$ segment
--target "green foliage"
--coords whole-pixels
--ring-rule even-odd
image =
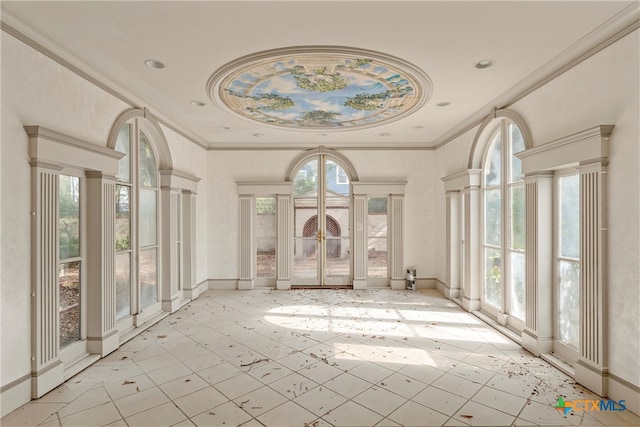
[[[304,123],[309,124],[320,124],[330,122],[335,119],[335,118],[339,113],[323,111],[321,110],[315,110],[313,111],[308,111],[303,114],[301,119]]]
[[[391,93],[387,91],[382,93],[376,94],[364,94],[362,93],[358,94],[354,97],[349,98],[345,101],[344,105],[351,108],[358,110],[373,111],[382,108],[382,105],[386,99],[390,97]]]
[[[130,248],[130,243],[129,236],[122,236],[116,240],[116,251],[119,251],[126,250]]]
[[[288,97],[283,97],[279,95],[275,94],[261,94],[253,97],[256,101],[260,101],[262,109],[271,111],[282,110],[293,107],[296,104]]]
[[[276,213],[276,202],[275,198],[256,198],[256,213],[259,215],[272,215]]]
[[[290,74],[295,80],[298,87],[311,91],[320,92],[328,92],[343,89],[348,85],[348,79],[342,77],[340,73],[326,74],[326,67],[319,68],[321,69],[314,70],[314,74],[310,76],[295,69],[290,70]]]
[[[368,212],[371,214],[387,214],[387,198],[370,198],[368,201]]]
[[[304,177],[298,176],[294,182],[294,195],[301,195],[309,193],[317,189],[316,181],[311,177]]]

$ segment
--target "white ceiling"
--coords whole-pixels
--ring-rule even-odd
[[[624,17],[638,12],[637,1],[392,1],[235,1],[85,1],[51,2],[2,1],[2,21],[9,26],[123,96],[139,107],[145,107],[162,120],[199,143],[214,147],[409,147],[435,147],[485,117],[493,106],[502,107],[514,101],[527,90],[604,40],[624,24]],[[327,133],[284,129],[261,124],[238,116],[210,100],[206,89],[207,81],[218,68],[242,56],[265,50],[304,45],[330,45],[372,50],[399,57],[422,69],[433,81],[433,93],[430,100],[415,113],[398,121],[372,128]],[[481,59],[493,59],[496,65],[483,71],[473,65]],[[143,64],[149,58],[165,63],[166,69],[154,70]],[[191,105],[192,99],[206,102],[205,108]],[[435,106],[444,101],[451,103],[446,107]]]

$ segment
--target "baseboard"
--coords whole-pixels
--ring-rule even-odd
[[[238,279],[208,279],[208,290],[234,290],[238,289]]]
[[[612,400],[616,401],[625,400],[625,404],[628,410],[639,416],[640,414],[640,387],[634,385],[629,382],[610,373],[608,374],[608,397]]]
[[[433,278],[416,278],[416,289],[435,289],[437,288],[436,283],[437,279]]]
[[[29,373],[5,385],[0,388],[0,417],[3,417],[17,409],[31,400],[31,374]]]

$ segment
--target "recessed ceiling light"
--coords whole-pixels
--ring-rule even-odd
[[[425,127],[421,125],[416,125],[418,126],[413,126],[413,129],[422,129]]]
[[[190,103],[194,106],[200,107],[204,107],[206,104],[202,102],[197,100],[190,101],[192,102]]]
[[[436,104],[436,106],[441,107],[445,107],[451,104],[449,103],[451,102],[440,102]]]
[[[228,130],[231,128],[229,126],[221,125],[220,124],[219,129]]]
[[[156,60],[150,59],[149,59],[145,61],[145,64],[149,67],[155,69],[161,69],[165,68],[165,65],[161,62]]]
[[[390,133],[385,132],[383,133],[378,134],[383,137],[391,136],[390,135]]]
[[[494,60],[488,59],[478,61],[475,65],[475,68],[480,69],[485,69],[490,67],[494,65]]]
[[[253,136],[257,137],[261,137],[264,135],[261,133],[254,133]]]
[[[317,134],[319,136],[323,136],[324,137],[328,135],[329,134],[323,133]]]

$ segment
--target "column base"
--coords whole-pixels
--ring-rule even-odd
[[[465,310],[470,312],[477,311],[480,309],[480,300],[478,299],[471,299],[467,296],[463,296],[462,299],[462,306]]]
[[[238,282],[238,289],[241,290],[250,290],[254,288],[254,283],[253,279],[240,279]]]
[[[290,290],[291,288],[291,281],[289,280],[277,280],[276,285],[276,289],[281,290]]]
[[[179,309],[180,307],[180,299],[178,295],[175,295],[169,300],[162,299],[162,310],[166,312],[173,313]]]
[[[91,354],[100,354],[101,357],[104,357],[109,354],[115,350],[119,347],[119,333],[117,329],[113,329],[107,332],[106,332],[100,337],[88,337],[87,342],[88,352]]]
[[[528,351],[537,357],[541,354],[548,354],[552,352],[553,344],[552,337],[539,337],[537,332],[525,328],[522,332],[522,346]]]
[[[367,289],[367,281],[366,279],[360,280],[355,280],[354,278],[353,283],[353,289],[358,289],[362,290],[363,289]]]
[[[580,384],[601,396],[607,396],[608,392],[608,369],[599,367],[592,364],[587,360],[580,358],[575,365],[575,381]]]
[[[51,364],[36,372],[31,372],[31,395],[32,399],[38,399],[64,382],[64,364],[58,359]]]

